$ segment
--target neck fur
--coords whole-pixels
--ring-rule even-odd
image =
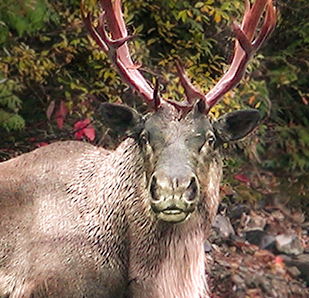
[[[206,284],[205,277],[205,265],[203,243],[204,237],[198,231],[192,235],[185,234],[187,235],[180,234],[172,238],[168,246],[166,246],[167,252],[166,258],[161,262],[161,269],[156,278],[156,282],[159,286],[158,290],[159,294],[158,297],[185,298],[190,297],[195,298],[204,297]]]

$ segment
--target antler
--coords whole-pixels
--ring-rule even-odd
[[[181,110],[185,111],[191,108],[197,99],[202,99],[205,104],[205,109],[207,113],[218,101],[223,95],[237,85],[241,79],[246,69],[247,63],[265,40],[269,37],[275,26],[276,20],[275,9],[272,4],[272,0],[256,0],[251,8],[249,0],[245,0],[245,12],[241,26],[237,24],[233,25],[234,30],[237,40],[235,44],[233,57],[231,65],[229,69],[214,87],[214,88],[205,95],[191,83],[180,61],[176,61],[177,70],[180,77],[180,81],[185,90],[187,100],[182,102],[178,102],[171,100],[166,100]],[[94,28],[91,15],[87,13],[85,9],[84,0],[81,1],[81,9],[84,22],[92,37],[115,65],[123,80],[131,86],[141,94],[150,107],[156,109],[160,103],[160,98],[158,92],[158,83],[154,89],[149,84],[132,61],[129,51],[127,42],[133,38],[128,35],[121,11],[121,0],[101,0],[101,4],[103,11],[99,18],[99,24],[97,28]],[[266,9],[263,25],[257,30],[260,21]],[[105,28],[105,24],[107,25],[111,38]]]
[[[206,112],[208,112],[219,100],[222,96],[238,84],[242,77],[246,69],[248,61],[256,52],[265,40],[269,37],[275,26],[276,22],[276,12],[271,0],[256,0],[252,7],[251,6],[249,0],[245,0],[245,12],[241,26],[235,23],[234,22],[233,27],[237,40],[235,44],[233,57],[231,65],[229,69],[214,87],[214,88],[205,95],[190,82],[180,61],[176,61],[176,65],[180,80],[185,90],[188,104],[191,105],[197,99],[204,99],[206,106]],[[266,9],[264,21],[258,33],[256,35],[257,28],[265,10]]]
[[[128,47],[127,42],[133,38],[128,35],[125,23],[122,16],[121,5],[121,0],[116,0],[112,2],[111,0],[101,0],[101,4],[103,11],[99,18],[99,24],[97,28],[94,28],[91,15],[86,11],[84,1],[82,0],[81,5],[81,11],[84,22],[92,37],[100,47],[107,55],[116,67],[123,80],[140,93],[148,104],[153,108],[155,107],[154,96],[154,89],[149,84],[132,61]],[[112,38],[109,37],[104,24],[106,23]]]

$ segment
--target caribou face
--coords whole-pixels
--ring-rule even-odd
[[[209,164],[218,159],[220,143],[242,138],[255,128],[259,119],[259,111],[250,109],[239,111],[224,115],[216,121],[212,121],[205,113],[201,104],[197,103],[190,112],[185,115],[177,110],[174,106],[163,101],[157,110],[143,118],[134,110],[121,105],[109,104],[104,104],[102,110],[103,119],[110,127],[118,132],[135,137],[139,143],[144,156],[147,181],[151,208],[159,220],[174,223],[182,222],[190,217],[195,210],[201,199],[205,199],[200,192],[200,180],[203,176],[197,174],[209,168]]]

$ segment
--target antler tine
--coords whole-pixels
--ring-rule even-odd
[[[254,42],[253,41],[253,46],[254,46],[256,51],[257,51],[264,41],[270,36],[272,32],[275,27],[276,23],[276,11],[275,7],[272,6],[272,0],[268,0],[268,8],[266,12],[265,20],[263,25],[258,36]]]
[[[122,16],[121,5],[121,0],[117,0],[113,1],[109,0],[101,0],[101,4],[103,11],[99,18],[99,24],[97,28],[93,27],[92,16],[86,12],[84,0],[81,1],[81,11],[84,22],[92,37],[100,47],[107,55],[116,67],[124,82],[125,82],[131,86],[142,95],[148,105],[152,108],[154,108],[154,89],[149,84],[132,61],[127,42],[133,37],[128,35],[125,23]],[[111,35],[110,39],[105,27],[105,22]]]
[[[210,109],[214,106],[223,95],[237,85],[242,78],[249,60],[265,40],[269,37],[275,26],[276,22],[276,15],[274,6],[272,4],[272,0],[256,0],[252,7],[251,6],[249,0],[245,0],[245,10],[243,20],[241,25],[234,23],[233,27],[237,40],[235,44],[233,57],[231,65],[229,69],[214,87],[214,88],[205,95],[191,83],[180,61],[176,61],[176,66],[180,81],[185,90],[187,101],[186,105],[189,106],[193,104],[197,99],[202,99],[205,101],[206,111],[208,113]],[[267,6],[264,21],[258,34],[256,34],[257,28],[266,6]],[[175,105],[175,102],[170,102]],[[255,39],[253,37],[257,35]]]
[[[246,69],[248,61],[261,45],[270,35],[274,28],[276,23],[276,12],[271,0],[258,0],[251,6],[249,0],[245,0],[245,11],[242,23],[241,25],[233,24],[233,28],[237,39],[235,43],[233,59],[229,69],[214,87],[214,88],[205,95],[191,83],[180,61],[176,61],[176,66],[180,81],[185,90],[187,100],[182,102],[178,102],[171,100],[166,100],[182,110],[189,110],[198,98],[205,102],[205,109],[207,113],[218,101],[223,95],[239,83]],[[156,109],[160,103],[158,92],[154,89],[149,84],[132,61],[127,43],[132,37],[128,35],[125,23],[122,16],[121,5],[121,0],[101,0],[101,5],[104,11],[99,18],[99,24],[97,28],[94,28],[91,15],[85,11],[85,7],[84,0],[81,1],[81,9],[84,22],[92,37],[113,62],[122,78],[127,83],[140,93],[151,108]],[[264,21],[259,31],[257,30],[260,20],[264,13],[266,7]],[[105,24],[107,25],[111,38],[106,30]]]
[[[185,90],[185,92],[187,99],[188,103],[192,105],[197,99],[204,98],[205,96],[200,90],[193,85],[188,77],[182,64],[180,60],[179,59],[175,61],[176,68],[180,79],[180,81]]]
[[[211,91],[206,94],[206,102],[209,109],[216,104],[221,97],[239,83],[246,69],[247,64],[249,60],[258,49],[262,43],[264,41],[269,37],[275,26],[276,20],[275,10],[271,0],[256,0],[252,7],[250,7],[250,2],[246,0],[246,8],[244,17],[241,26],[234,24],[234,31],[237,39],[235,46],[234,54],[230,68],[214,87]],[[253,40],[257,27],[265,9],[266,5],[266,15],[261,29],[255,40]]]

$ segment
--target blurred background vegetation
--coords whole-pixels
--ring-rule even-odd
[[[28,0],[20,1],[2,0],[0,6],[0,158],[7,159],[15,155],[56,140],[76,139],[76,124],[90,120],[97,134],[92,143],[101,144],[106,141],[98,110],[101,102],[109,100],[137,104],[138,100],[121,82],[107,58],[89,38],[80,16],[80,0]],[[246,74],[241,84],[226,95],[212,111],[214,115],[244,107],[256,107],[262,112],[263,120],[258,130],[244,142],[230,145],[226,149],[230,153],[226,159],[227,176],[226,185],[232,184],[236,187],[246,189],[247,195],[259,198],[275,192],[276,187],[290,194],[287,198],[303,199],[307,206],[309,157],[309,0],[276,0],[278,23],[272,36],[250,63]],[[206,92],[213,86],[227,68],[231,59],[234,38],[231,29],[231,21],[240,20],[244,9],[243,0],[224,0],[188,1],[166,0],[133,1],[125,0],[123,7],[129,33],[137,36],[130,44],[132,55],[149,81],[159,77],[163,87],[162,96],[181,100],[183,92],[178,83],[174,62],[176,57],[181,57],[190,77]],[[95,0],[88,0],[87,6],[98,11],[99,7]],[[229,190],[225,188],[225,194],[229,196]],[[264,182],[263,191],[258,189]]]

